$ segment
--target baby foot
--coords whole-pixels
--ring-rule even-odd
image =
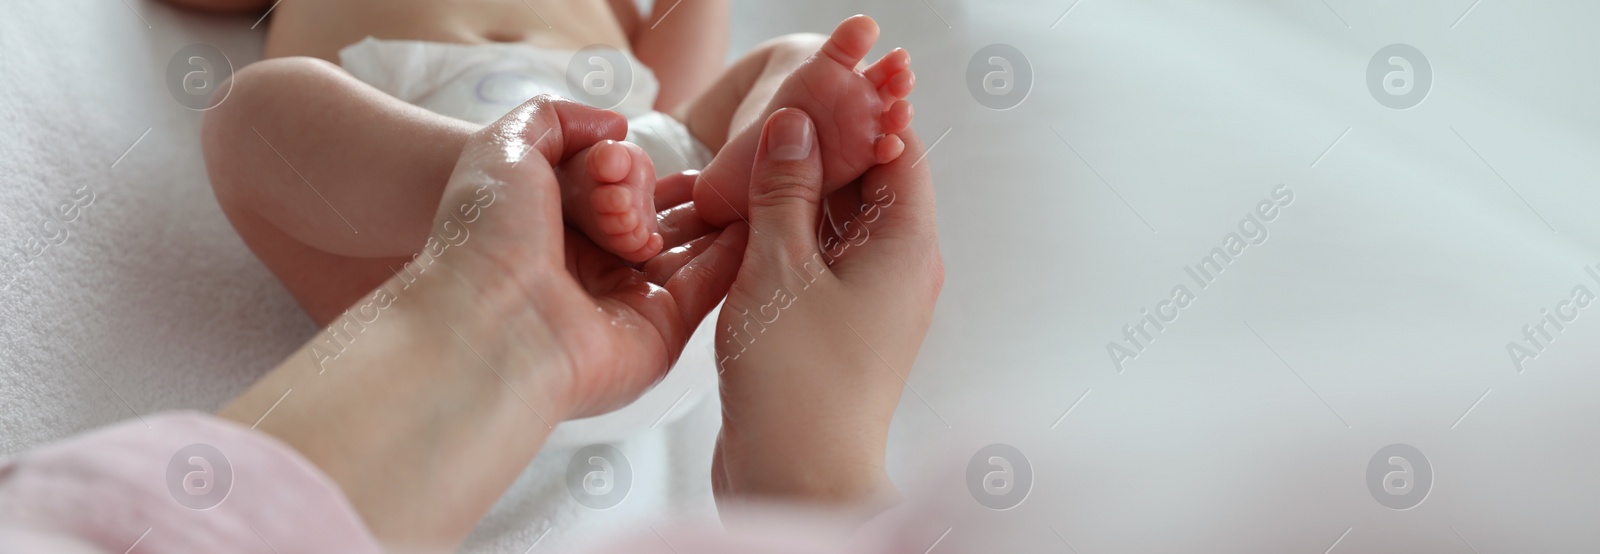
[[[639,146],[625,142],[603,141],[574,156],[557,168],[558,177],[561,184],[564,213],[568,223],[578,228],[600,247],[630,262],[643,262],[657,255],[663,247],[663,238],[656,230],[656,214],[653,203],[655,179],[654,163]]]
[[[908,128],[913,116],[911,105],[903,99],[914,90],[914,75],[910,68],[910,56],[904,49],[896,49],[862,71],[855,70],[877,40],[879,28],[872,18],[859,14],[840,24],[819,51],[784,80],[758,121],[762,121],[781,108],[799,108],[814,120],[824,172],[823,193],[829,193],[858,178],[874,165],[895,160],[905,148],[897,134]],[[692,195],[700,216],[709,223],[722,226],[740,219],[747,213],[749,181],[762,128],[756,124],[730,140],[702,173]]]

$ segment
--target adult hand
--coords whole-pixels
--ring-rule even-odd
[[[891,491],[883,467],[888,425],[928,327],[944,275],[938,247],[931,176],[920,162],[921,144],[910,131],[901,135],[909,149],[896,161],[871,169],[858,183],[830,195],[825,205],[821,196],[822,169],[810,119],[802,111],[787,109],[775,113],[766,123],[751,183],[750,218],[751,234],[739,274],[718,319],[716,345],[722,373],[723,425],[714,459],[713,484],[725,509],[734,498],[754,497],[859,503]]]
[[[740,233],[724,234],[710,230],[692,237],[675,233],[663,254],[639,268],[601,249],[577,230],[563,225],[559,192],[552,166],[603,139],[621,140],[626,132],[626,120],[616,113],[591,108],[557,97],[544,97],[528,103],[485,130],[486,138],[469,144],[443,196],[433,236],[450,236],[462,218],[481,211],[483,220],[470,224],[473,234],[453,266],[471,275],[472,289],[503,288],[496,325],[526,325],[511,334],[523,343],[548,339],[555,343],[537,348],[536,355],[556,354],[565,359],[559,380],[570,418],[598,415],[630,403],[665,374],[704,315],[721,300],[733,279],[745,240]],[[494,208],[475,209],[487,192],[493,195]]]
[[[745,244],[743,232],[705,236],[683,243],[639,270],[602,250],[563,223],[554,165],[603,139],[623,139],[626,122],[620,116],[553,97],[540,96],[483,130],[468,143],[443,195],[435,224],[422,253],[377,290],[219,413],[270,434],[296,449],[339,485],[376,536],[394,550],[452,551],[534,457],[556,423],[569,418],[598,414],[631,401],[662,376],[681,351],[692,330],[729,287]]]

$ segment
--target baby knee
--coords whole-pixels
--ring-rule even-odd
[[[306,57],[288,57],[262,60],[241,68],[219,86],[213,99],[214,106],[205,113],[201,123],[201,145],[219,200],[227,204],[232,187],[245,185],[256,180],[248,178],[251,156],[258,154],[260,138],[256,135],[255,127],[280,118],[287,110],[305,106],[308,101],[305,95],[326,95],[332,83],[348,77],[344,70],[323,60]]]
[[[218,86],[213,99],[214,104],[205,117],[204,127],[227,127],[245,114],[257,113],[275,104],[291,102],[295,94],[329,89],[320,85],[339,78],[343,72],[341,68],[323,60],[305,57],[292,57],[262,60],[243,67]]]
[[[285,89],[294,90],[323,83],[340,80],[349,76],[342,68],[325,60],[308,57],[284,57],[262,60],[248,65],[240,70],[230,79],[231,83],[249,83],[248,89],[235,90],[234,92],[264,96],[273,96]]]

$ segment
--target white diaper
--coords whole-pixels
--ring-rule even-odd
[[[487,126],[536,94],[555,94],[623,114],[629,121],[627,140],[640,145],[651,158],[659,175],[704,168],[713,154],[697,141],[680,121],[652,109],[660,87],[650,69],[626,52],[603,47],[578,51],[548,49],[521,44],[459,44],[412,41],[380,40],[371,37],[340,50],[341,65],[357,78],[397,98],[437,113]]]
[[[570,98],[623,114],[629,121],[627,140],[640,145],[652,159],[659,176],[704,167],[711,159],[711,152],[691,136],[684,124],[652,109],[660,86],[651,71],[631,55],[612,49],[600,51],[562,51],[517,44],[469,45],[427,42],[380,40],[370,37],[340,51],[341,65],[357,78],[393,96],[437,113],[485,125],[492,123],[533,96],[548,93]],[[718,389],[708,338],[710,320],[696,334],[677,365],[660,384],[631,405],[607,415],[561,423],[549,439],[545,448],[572,448],[588,444],[617,441],[675,420],[687,413],[705,395]],[[577,87],[568,87],[569,69],[574,74]],[[589,90],[580,89],[587,78]]]

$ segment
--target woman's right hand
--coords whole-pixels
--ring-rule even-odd
[[[788,108],[775,113],[765,124],[751,183],[750,234],[742,265],[717,322],[716,347],[721,376],[724,422],[714,458],[713,485],[725,510],[730,500],[752,498],[831,503],[863,503],[892,494],[883,467],[889,423],[927,329],[944,277],[936,235],[934,197],[930,173],[921,162],[921,144],[910,131],[901,135],[909,150],[896,161],[871,169],[859,182],[829,196],[825,206],[821,195],[822,169],[813,126],[805,112]]]
[[[443,194],[433,229],[423,250],[389,281],[224,409],[220,414],[271,435],[293,448],[337,483],[376,536],[390,546],[432,551],[453,550],[537,454],[554,425],[565,419],[600,414],[633,401],[669,370],[695,328],[730,286],[745,246],[742,232],[678,237],[684,242],[639,268],[603,250],[564,223],[555,166],[602,140],[623,139],[627,122],[619,115],[555,97],[536,97],[475,135],[467,144]]]

